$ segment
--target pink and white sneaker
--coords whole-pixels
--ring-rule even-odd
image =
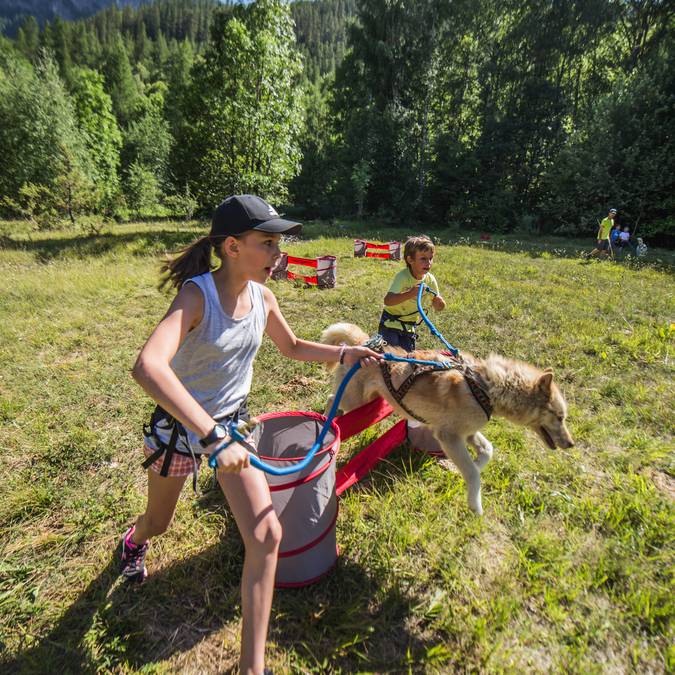
[[[125,577],[130,582],[134,582],[141,583],[147,576],[147,570],[145,566],[145,556],[149,546],[149,540],[141,544],[135,544],[130,540],[135,530],[135,524],[127,530],[123,536],[121,544],[122,549],[120,574]]]

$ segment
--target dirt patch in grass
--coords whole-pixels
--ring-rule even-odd
[[[675,501],[675,478],[664,472],[655,469],[651,471],[651,479],[658,490],[671,501]]]

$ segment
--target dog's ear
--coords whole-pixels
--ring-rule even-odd
[[[545,373],[549,373],[553,374],[553,369],[549,367],[550,368],[545,368],[543,372]]]
[[[548,369],[540,376],[537,382],[537,386],[539,390],[546,394],[550,393],[553,378],[553,374],[552,370]]]

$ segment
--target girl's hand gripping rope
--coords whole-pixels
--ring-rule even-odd
[[[356,345],[354,346],[346,346],[342,363],[347,366],[352,366],[359,361],[362,368],[374,365],[382,358],[382,355],[364,346]]]
[[[253,417],[250,421],[240,423],[238,426],[233,423],[229,424],[229,435],[226,439],[215,444],[210,454],[208,463],[210,467],[216,469],[218,473],[239,473],[242,469],[247,468],[250,464],[250,452],[239,443],[246,440],[246,439],[257,425],[259,421]]]

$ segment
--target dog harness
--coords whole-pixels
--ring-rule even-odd
[[[391,378],[390,362],[381,359],[379,365],[385,385],[392,396],[403,410],[415,419],[426,425],[427,421],[415,413],[404,403],[403,399],[417,379],[421,376],[436,371],[452,369],[457,370],[462,375],[474,398],[486,415],[487,419],[491,418],[493,410],[484,379],[469,366],[459,354],[454,354],[449,351],[439,352],[448,359],[437,365],[423,365],[411,362],[411,371],[397,389],[394,385]],[[383,354],[386,343],[381,336],[377,335],[366,342],[364,345]],[[413,358],[412,354],[408,353],[406,358]]]

